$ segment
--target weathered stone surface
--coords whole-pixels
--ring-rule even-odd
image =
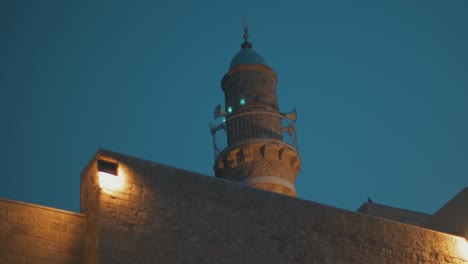
[[[125,263],[315,263],[433,263],[459,264],[468,262],[468,242],[463,238],[372,216],[343,210],[250,187],[232,182],[158,164],[107,151],[100,151],[82,173],[81,207],[84,215],[18,202],[0,199],[0,211],[5,212],[0,219],[0,263],[84,263],[88,264]],[[101,189],[95,164],[99,157],[119,162],[120,175],[125,183],[118,190]]]
[[[413,211],[399,208],[392,207],[371,202],[366,202],[360,206],[360,208],[356,211],[370,215],[387,219],[403,223],[414,225],[421,226],[433,216],[428,214]]]
[[[271,68],[262,64],[242,64],[231,69],[224,77],[222,81],[222,89],[225,94],[225,104],[229,113],[225,122],[227,144],[217,155],[214,168],[216,177],[227,179],[233,181],[240,182],[253,187],[296,197],[295,180],[300,170],[301,164],[296,142],[284,142],[284,128],[291,135],[295,134],[293,126],[285,126],[283,116],[280,114],[276,92],[277,76]]]
[[[7,214],[8,218],[0,218],[0,263],[10,264],[23,263],[83,263],[83,228],[79,228],[75,236],[67,235],[67,227],[70,223],[63,221],[66,219],[73,222],[78,226],[84,226],[85,222],[85,218],[83,215],[41,206],[3,199],[0,199],[0,208]],[[60,235],[66,235],[67,237],[59,242]]]
[[[433,229],[452,234],[462,236],[468,239],[468,187],[466,187],[446,204],[434,214],[434,216],[426,221],[423,226],[428,228]]]
[[[89,204],[83,206],[86,214],[95,212],[93,222],[88,225],[98,229],[94,251],[97,257],[88,263],[152,263],[156,260],[161,263],[351,263],[465,263],[468,258],[459,248],[460,243],[467,243],[462,238],[363,214],[352,212],[253,188],[227,181],[165,166],[102,150],[97,156],[116,159],[124,171],[132,175],[121,175],[140,192],[128,200],[117,194],[118,190],[108,193],[99,190],[98,200],[81,199]],[[83,173],[83,188],[96,191],[98,184],[95,179],[97,172],[90,166]],[[109,204],[108,199],[117,199]]]

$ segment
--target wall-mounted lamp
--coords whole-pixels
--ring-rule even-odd
[[[97,163],[98,171],[101,172],[102,172],[116,176],[118,176],[118,163],[113,162],[104,160],[98,160]]]
[[[120,190],[123,184],[123,176],[125,175],[120,175],[119,170],[119,166],[117,162],[108,161],[99,159],[98,161],[97,159],[98,175],[99,183],[101,188],[107,193]]]

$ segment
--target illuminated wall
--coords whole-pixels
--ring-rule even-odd
[[[100,151],[82,174],[82,210],[88,217],[87,228],[92,234],[85,238],[85,263],[154,263],[156,259],[158,263],[419,263],[468,263],[468,242],[463,238],[358,213],[348,211],[261,190],[218,179],[107,151]],[[118,163],[121,182],[116,189],[102,187],[96,165],[98,158]]]
[[[425,223],[425,227],[442,231],[446,233],[462,236],[466,237],[468,240],[468,187],[466,187],[434,214],[434,216]]]
[[[83,263],[83,243],[85,216],[80,214],[37,205],[2,199],[0,199],[0,263],[11,264],[38,263],[61,263],[76,264]]]
[[[359,213],[352,212],[265,191],[207,176],[103,150],[96,155],[82,173],[81,198],[82,214],[74,213],[0,198],[0,263],[87,263],[262,263],[468,263],[468,241],[464,238]],[[107,161],[119,165],[114,175],[99,174],[97,160]],[[457,208],[462,211],[467,208],[458,206],[465,196],[466,189],[443,209]]]

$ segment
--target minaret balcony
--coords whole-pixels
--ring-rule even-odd
[[[286,145],[298,151],[295,121],[284,115],[272,112],[260,111],[246,112],[225,116],[220,124],[212,126],[211,131],[213,139],[215,159],[224,152],[240,145],[252,142],[275,142]]]

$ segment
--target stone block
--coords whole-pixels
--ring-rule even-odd
[[[21,224],[32,226],[34,226],[38,223],[37,222],[38,217],[34,215],[30,215],[19,213],[18,216],[18,223]]]
[[[10,232],[11,224],[7,222],[3,221],[0,221],[0,236],[4,234],[8,234]]]
[[[37,248],[29,247],[25,247],[23,250],[24,257],[25,256],[29,257],[40,258],[41,256],[41,250]]]
[[[126,182],[124,181],[121,185],[119,189],[119,191],[123,193],[127,193],[128,194],[133,192],[133,184],[130,182]]]
[[[10,243],[9,246],[10,247],[5,247],[5,249],[8,249],[8,252],[14,255],[23,255],[23,249],[25,246],[26,245],[14,244]]]
[[[0,211],[8,211],[8,207],[9,201],[0,200]]]
[[[0,222],[0,252],[7,249],[7,244],[6,244],[10,239],[10,226],[9,224],[4,222]]]
[[[58,241],[58,233],[57,231],[49,230],[43,229],[45,230],[42,230],[43,235],[43,239],[53,241]]]
[[[52,221],[51,219],[42,217],[39,217],[38,219],[37,226],[42,229],[49,229],[50,224]]]
[[[128,201],[129,199],[129,194],[122,193],[117,191],[111,191],[110,196],[113,199],[118,199]]]
[[[113,235],[109,233],[105,233],[101,235],[100,244],[103,247],[101,248],[106,248],[106,250],[114,250],[119,249],[119,243],[120,245],[119,238],[116,238],[115,235]]]
[[[54,219],[54,211],[50,210],[44,210],[42,216],[46,218]]]
[[[83,225],[81,224],[74,224],[70,223],[69,225],[68,223],[68,232],[71,234],[78,235],[82,235],[83,233]]]
[[[53,261],[57,263],[72,263],[73,257],[70,255],[63,253],[56,252],[50,251],[46,251],[48,252],[41,251],[41,255],[40,256],[42,259],[49,260]]]
[[[63,221],[64,221],[65,215],[64,217],[64,213],[60,212],[54,212],[53,217],[54,220]]]
[[[229,167],[234,168],[238,166],[237,153],[239,152],[232,150],[234,151],[231,151],[227,154],[226,161],[229,166]]]
[[[250,144],[243,147],[242,147],[241,151],[243,158],[243,159],[245,162],[249,162],[253,161],[254,157],[253,152],[253,148]]]
[[[26,245],[27,243],[27,236],[25,235],[14,234],[11,236],[11,240],[10,240],[12,244],[22,245]]]
[[[49,251],[54,251],[63,252],[67,249],[65,249],[65,244],[62,242],[47,240],[43,239],[42,241],[41,239],[41,245],[42,249]]]
[[[67,232],[67,226],[68,224],[64,222],[60,221],[51,221],[49,225],[50,230],[53,230],[61,232]]]
[[[42,245],[41,244],[41,240],[40,238],[32,237],[28,237],[27,240],[27,247],[39,248],[40,249]]]
[[[26,213],[29,215],[40,216],[44,216],[44,213],[49,210],[43,208],[31,206],[32,207],[26,207]]]
[[[21,209],[17,203],[8,203],[7,206],[7,211],[10,212],[17,212],[21,211]]]
[[[23,256],[15,255],[11,254],[7,254],[6,257],[6,264],[25,264],[25,257]]]
[[[7,213],[6,209],[5,211],[1,211],[0,209],[0,221],[6,221],[7,219]]]
[[[277,161],[279,159],[278,148],[280,147],[273,144],[265,144],[264,146],[263,153],[264,159],[269,160]]]
[[[27,236],[28,235],[31,228],[31,227],[23,225],[15,224],[11,224],[11,230],[12,234],[23,235]]]
[[[17,212],[9,211],[8,210],[7,220],[12,223],[18,223],[18,216]]]
[[[81,224],[82,222],[82,218],[75,215],[64,214],[63,219],[64,222],[68,223],[77,224]]]
[[[71,244],[76,244],[75,241],[79,241],[83,238],[80,236],[73,235],[71,234],[63,233],[59,233],[59,242]]]
[[[31,228],[29,232],[29,236],[31,237],[38,238],[42,238],[42,230],[39,228]]]

